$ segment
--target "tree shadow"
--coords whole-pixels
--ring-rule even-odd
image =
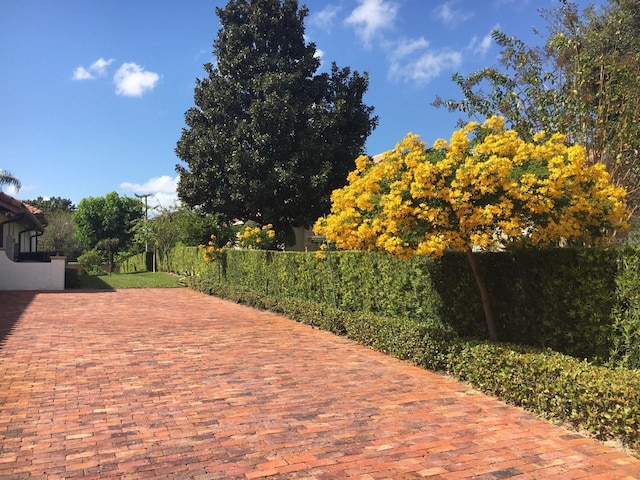
[[[12,333],[21,316],[38,292],[32,291],[0,291],[0,350],[3,348],[5,341]]]
[[[74,289],[74,291],[83,290],[113,290],[113,287],[109,285],[106,281],[101,278],[101,276],[95,275],[86,275],[86,274],[79,277],[79,285],[78,289]]]

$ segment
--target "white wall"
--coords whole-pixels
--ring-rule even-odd
[[[65,269],[66,257],[60,256],[51,256],[51,262],[14,262],[8,258],[7,253],[5,248],[0,248],[0,290],[64,290]]]

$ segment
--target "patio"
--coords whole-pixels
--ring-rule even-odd
[[[0,477],[16,479],[147,479],[288,478],[433,479],[640,479],[640,460],[616,449],[551,424],[454,381],[380,354],[343,338],[279,317],[185,289],[135,289],[106,291],[28,292],[0,292]]]

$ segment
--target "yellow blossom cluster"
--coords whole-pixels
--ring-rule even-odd
[[[606,241],[612,232],[626,230],[629,213],[624,206],[625,190],[613,185],[603,164],[587,165],[585,149],[578,145],[569,145],[564,135],[539,133],[532,142],[523,141],[514,130],[505,129],[502,117],[492,117],[482,124],[472,122],[454,133],[449,141],[438,139],[429,150],[417,135],[409,134],[392,150],[385,153],[377,164],[364,155],[356,160],[356,169],[349,174],[347,186],[333,192],[331,214],[315,222],[314,231],[342,249],[377,250],[401,257],[422,254],[438,257],[447,249],[469,251],[473,249],[494,250],[516,243],[538,246],[549,246],[563,243],[590,244]]]
[[[221,259],[224,253],[224,247],[217,247],[217,240],[216,235],[212,234],[209,241],[207,245],[199,245],[199,248],[202,253],[203,258],[207,264]]]
[[[246,225],[242,231],[238,233],[237,237],[238,239],[238,243],[241,247],[249,249],[266,249],[270,247],[275,237],[275,232],[271,223],[260,227],[261,226]]]

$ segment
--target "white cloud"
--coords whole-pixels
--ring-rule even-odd
[[[121,65],[114,75],[114,80],[116,84],[116,93],[123,96],[138,97],[142,96],[147,90],[152,90],[156,85],[160,78],[158,74],[154,72],[146,71],[140,66],[132,62],[128,62]]]
[[[425,40],[423,36],[418,39],[414,40],[405,40],[400,42],[393,51],[392,56],[399,59],[403,58],[412,54],[413,52],[427,48],[429,45],[428,41]]]
[[[358,0],[359,6],[354,9],[344,22],[354,26],[357,34],[363,41],[366,46],[370,46],[371,41],[380,30],[389,28],[393,25],[398,9],[398,4],[387,0]]]
[[[169,193],[173,193],[177,190],[178,176],[172,177],[166,175],[158,177],[153,177],[143,184],[127,182],[120,183],[120,187],[123,189],[132,191],[139,194],[142,193],[156,192]]]
[[[85,67],[80,66],[75,69],[73,75],[73,79],[76,80],[86,80],[95,78],[89,71],[84,68]]]
[[[6,188],[6,193],[14,198],[17,194],[21,190],[13,185],[8,185]],[[1,192],[1,188],[0,190]]]
[[[152,207],[156,209],[173,209],[181,204],[176,193],[172,193],[157,192],[151,196],[148,203],[150,208]]]
[[[471,18],[473,14],[457,8],[455,7],[459,0],[450,0],[434,8],[434,13],[437,19],[442,20],[444,24],[450,27],[454,27],[462,23]]]
[[[102,76],[106,74],[106,69],[112,62],[113,64],[114,59],[105,60],[105,59],[101,57],[97,60],[91,65],[90,70],[100,76]]]
[[[74,71],[73,76],[73,80],[87,80],[94,79],[98,76],[104,76],[106,73],[106,68],[115,60],[111,59],[107,60],[102,57],[92,63],[90,67],[86,68],[82,66],[77,67]]]
[[[492,32],[500,28],[500,24],[497,24],[491,29],[492,30],[479,40],[477,36],[473,37],[468,48],[471,50],[474,55],[478,55],[483,56],[488,52],[492,44],[493,40],[492,36]]]
[[[314,26],[325,31],[331,31],[332,27],[337,16],[341,8],[340,6],[329,4],[319,11],[310,16],[309,21],[309,25]]]
[[[166,208],[170,208],[178,204],[177,187],[179,176],[173,177],[166,175],[158,177],[154,177],[142,184],[129,182],[124,182],[120,184],[120,188],[125,191],[129,191],[135,194],[142,195],[151,194],[147,201],[150,208],[155,208],[159,207]]]
[[[395,80],[425,84],[442,74],[443,72],[453,70],[459,67],[462,62],[462,53],[455,51],[446,51],[436,52],[428,49],[429,44],[422,36],[419,40],[406,40],[398,44],[394,50],[390,53],[390,62],[389,77]]]

